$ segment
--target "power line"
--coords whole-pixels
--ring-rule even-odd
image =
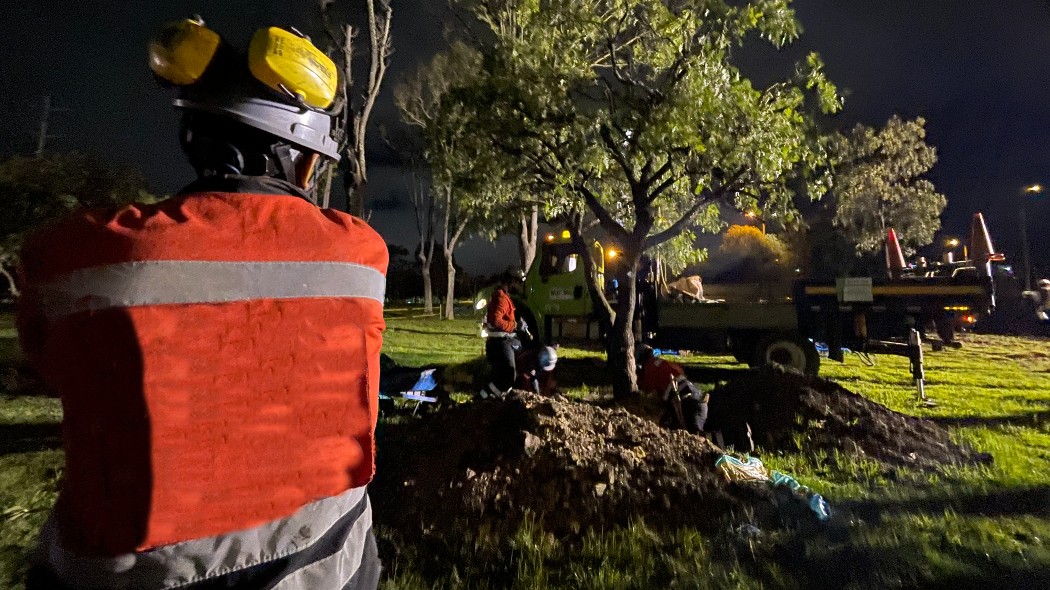
[[[49,122],[51,113],[68,111],[69,108],[53,107],[51,103],[51,95],[45,95],[43,98],[43,106],[38,135],[36,151],[35,153],[37,157],[42,157],[45,152],[46,144],[48,139],[59,137],[55,135],[48,135]]]

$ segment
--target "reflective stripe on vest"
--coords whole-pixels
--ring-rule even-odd
[[[314,588],[342,588],[359,569],[367,537],[372,525],[371,506],[364,487],[358,487],[339,495],[310,503],[292,515],[251,529],[159,547],[148,551],[123,555],[112,558],[92,558],[79,556],[61,547],[54,521],[49,519],[41,534],[41,548],[54,572],[72,588],[95,588],[157,590],[170,590],[297,554],[309,556],[312,549],[317,549],[317,559],[303,563],[289,564],[292,569],[272,589],[303,590]],[[326,551],[321,544],[340,543],[335,551]],[[349,516],[353,522],[344,522]]]
[[[41,285],[39,290],[45,313],[52,321],[80,312],[112,308],[170,304],[217,303],[258,299],[319,298],[365,298],[383,302],[385,289],[385,278],[380,271],[365,265],[341,262],[231,262],[158,260],[121,263],[77,270]]]

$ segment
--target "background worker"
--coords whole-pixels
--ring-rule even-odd
[[[518,373],[515,387],[524,390],[547,396],[553,395],[556,385],[553,373],[558,359],[556,346],[546,346],[536,345],[523,347],[517,354],[516,367]]]
[[[708,412],[708,395],[701,393],[697,387],[688,380],[681,366],[656,355],[654,349],[648,345],[641,345],[639,352],[639,362],[641,369],[638,378],[639,389],[645,394],[657,397],[665,403],[664,418],[660,421],[666,425],[683,428],[692,433],[699,434],[703,432]]]
[[[384,240],[361,219],[315,206],[310,192],[321,158],[338,159],[330,112],[338,83],[335,65],[303,37],[273,27],[256,32],[247,55],[232,48],[199,20],[168,25],[150,45],[150,65],[158,78],[177,87],[176,107],[182,112],[180,143],[199,178],[176,197],[154,204],[79,213],[29,238],[23,253],[25,295],[19,302],[19,335],[29,359],[63,401],[66,466],[60,497],[44,529],[27,587],[159,590],[251,589],[322,590],[376,588],[380,571],[366,486],[372,478],[387,251]]]
[[[504,280],[494,290],[487,308],[485,325],[486,337],[485,352],[490,368],[490,381],[481,391],[479,395],[484,399],[491,397],[502,398],[509,392],[515,383],[516,375],[516,354],[521,348],[521,342],[517,336],[519,325],[515,317],[515,308]]]

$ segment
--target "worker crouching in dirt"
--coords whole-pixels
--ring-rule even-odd
[[[703,433],[708,411],[708,395],[703,393],[687,379],[681,366],[675,363],[657,356],[652,346],[642,345],[639,352],[639,361],[641,369],[638,379],[639,389],[645,394],[658,397],[665,402],[665,409],[661,421],[662,425],[674,428],[683,428],[689,432],[697,434]]]
[[[23,255],[25,295],[19,302],[19,334],[27,356],[62,400],[65,467],[61,494],[43,530],[27,589],[333,590],[377,588],[380,568],[366,486],[373,477],[387,249],[383,239],[361,219],[316,206],[312,185],[322,159],[338,159],[338,138],[332,134],[338,68],[305,38],[275,27],[258,30],[247,52],[235,49],[197,19],[168,25],[150,44],[150,64],[156,76],[178,91],[174,104],[181,112],[181,146],[199,178],[175,197],[157,203],[79,212],[29,237]]]
[[[558,359],[556,346],[529,346],[523,348],[519,353],[516,360],[518,374],[515,387],[519,389],[549,396],[554,394],[556,385],[553,374]]]
[[[515,308],[506,285],[501,283],[494,290],[487,310],[485,327],[486,337],[485,353],[490,367],[490,382],[478,393],[482,399],[504,397],[513,387],[517,376],[516,357],[522,346],[521,342],[516,333],[520,326],[515,317]]]

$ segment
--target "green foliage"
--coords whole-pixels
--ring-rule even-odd
[[[0,268],[4,273],[17,264],[18,256],[24,236],[30,229],[63,216],[80,207],[103,207],[123,204],[135,201],[151,202],[156,199],[147,192],[145,180],[136,172],[106,165],[90,157],[75,153],[49,155],[42,157],[14,156],[0,163],[0,228]],[[8,287],[15,293],[13,283]]]
[[[860,253],[875,252],[883,247],[886,231],[890,226],[896,230],[903,249],[910,252],[931,242],[940,226],[939,218],[947,203],[946,199],[925,176],[937,161],[936,150],[925,142],[925,121],[920,117],[909,122],[894,115],[880,131],[859,124],[848,134],[837,137],[834,144],[836,167],[834,176],[836,203],[834,222],[855,245]]]
[[[626,264],[635,264],[644,251],[663,245],[660,255],[679,264],[697,260],[692,239],[675,239],[687,232],[719,230],[718,207],[788,211],[799,181],[811,197],[820,198],[827,183],[819,172],[826,158],[819,143],[814,141],[805,98],[809,95],[826,111],[840,106],[832,84],[824,77],[819,57],[813,55],[797,67],[794,77],[757,89],[735,64],[735,51],[747,43],[770,43],[777,48],[797,38],[800,28],[789,0],[758,0],[740,3],[721,0],[460,0],[460,4],[476,18],[477,29],[468,36],[483,59],[478,78],[456,95],[472,132],[505,155],[503,168],[513,168],[547,189],[546,217],[565,219],[578,237],[593,218],[611,240],[621,246]],[[613,304],[604,295],[589,253],[582,255],[599,321],[611,325],[609,348],[620,395],[634,388],[629,327],[635,299],[630,292]]]
[[[737,261],[747,280],[779,281],[793,276],[793,258],[786,246],[775,236],[764,233],[760,229],[750,225],[731,225],[725,233],[720,248],[720,253]]]

